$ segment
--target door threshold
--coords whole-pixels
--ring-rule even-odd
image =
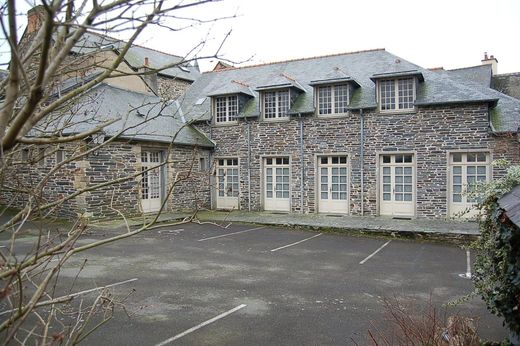
[[[392,219],[399,220],[412,220],[412,217],[400,216],[393,216]]]
[[[338,217],[340,218],[344,216],[345,215],[339,214],[324,214],[325,216],[330,217]]]

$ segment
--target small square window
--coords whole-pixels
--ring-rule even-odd
[[[200,157],[199,160],[199,171],[203,172],[207,171],[206,159],[204,157]]]
[[[64,150],[60,149],[58,151],[57,149],[56,156],[56,163],[60,163],[65,160],[65,155]]]

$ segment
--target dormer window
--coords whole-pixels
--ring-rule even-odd
[[[349,88],[347,84],[342,84],[338,85],[330,85],[320,86],[316,87],[317,93],[318,115],[343,114],[347,112],[347,108],[349,103]]]
[[[214,98],[214,105],[215,123],[229,123],[237,121],[238,109],[238,95],[232,95],[230,96],[222,96]]]
[[[401,78],[399,79],[383,79],[378,82],[379,86],[379,95],[380,111],[396,111],[414,109],[415,93],[415,78]]]
[[[284,89],[280,90],[272,91],[267,91],[263,92],[263,114],[265,119],[274,119],[285,118],[289,116],[290,102],[290,93],[289,89]]]

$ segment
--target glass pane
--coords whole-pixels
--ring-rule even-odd
[[[386,192],[391,192],[391,186],[386,184],[384,185],[383,186],[383,191]]]
[[[404,162],[407,163],[412,163],[412,155],[405,155],[404,158]]]
[[[332,176],[332,183],[339,183],[339,177],[337,176]]]
[[[283,194],[283,198],[289,198],[289,192],[288,191],[284,191]]]
[[[404,194],[404,201],[412,201],[412,195],[408,193],[406,194]]]
[[[328,191],[328,185],[326,184],[321,184],[321,190],[324,191]]]
[[[405,176],[404,179],[404,183],[411,184],[412,182],[412,178],[413,180],[412,176]]]
[[[395,163],[403,163],[403,156],[401,155],[396,155],[395,158]]]
[[[328,181],[328,177],[326,176],[321,176],[321,183],[327,183]]]
[[[337,192],[332,192],[332,199],[334,200],[338,200],[339,198],[339,193]]]
[[[396,193],[395,196],[395,200],[398,201],[403,201],[403,194],[400,193]]]
[[[266,164],[271,165],[272,164],[272,160],[273,159],[269,158],[267,159],[266,160]]]
[[[482,175],[486,174],[486,167],[484,166],[477,166],[477,174],[482,174]]]
[[[328,157],[321,157],[321,164],[327,164],[328,162]]]
[[[321,175],[323,176],[327,176],[328,172],[328,168],[321,168]]]
[[[486,154],[484,153],[478,153],[477,156],[477,161],[480,162],[486,162]]]
[[[267,193],[267,198],[272,198],[273,196],[273,192],[270,190],[268,190]]]
[[[383,155],[383,163],[391,163],[391,157],[388,155]]]
[[[340,174],[342,175],[346,175],[347,173],[347,168],[345,167],[341,167],[340,170]]]
[[[347,198],[347,193],[345,192],[340,192],[340,199],[342,200],[346,200]]]
[[[396,185],[395,187],[395,191],[398,192],[403,192],[404,190],[402,185]]]
[[[462,202],[462,198],[461,194],[453,194],[453,202]]]
[[[339,162],[339,157],[332,157],[332,164],[338,164]]]
[[[467,156],[467,162],[475,162],[476,160],[476,154],[472,153],[468,153]]]
[[[454,166],[453,169],[453,173],[457,175],[460,175],[462,172],[462,167],[460,166]]]
[[[403,183],[403,177],[401,176],[396,176],[395,179],[396,184],[400,184]]]
[[[321,199],[324,200],[328,199],[328,192],[321,192]]]
[[[341,165],[342,164],[346,164],[347,162],[347,157],[341,157],[340,160]]]
[[[460,176],[454,176],[453,179],[453,183],[456,184],[462,184],[462,177]]]
[[[452,153],[452,158],[453,162],[462,162],[462,154],[460,153],[454,153],[453,155]]]
[[[405,167],[404,170],[404,174],[409,175],[413,174],[412,173],[412,167]]]
[[[412,186],[410,185],[405,185],[404,187],[404,191],[407,192],[412,192]]]
[[[283,164],[289,164],[289,158],[283,158]]]
[[[389,167],[383,167],[383,174],[386,175],[390,175],[391,171],[391,168]]]
[[[347,191],[347,185],[345,184],[341,184],[339,185],[340,187],[340,191],[345,192]]]
[[[289,168],[283,168],[283,174],[288,176],[289,174]]]
[[[346,183],[347,181],[347,177],[345,176],[340,176],[340,183]]]
[[[391,182],[391,177],[389,176],[384,176],[383,179],[383,183],[390,184]]]
[[[276,164],[281,165],[282,163],[282,158],[276,158]]]
[[[460,185],[454,185],[453,188],[453,192],[456,193],[461,193],[462,191],[462,186]]]
[[[476,171],[475,166],[468,166],[467,169],[467,174],[471,174],[471,175],[475,174]]]
[[[282,191],[276,191],[276,198],[284,198],[282,197],[283,195]]]
[[[403,173],[403,168],[401,167],[395,167],[395,174],[402,175]]]
[[[383,200],[388,201],[392,200],[391,199],[391,197],[390,193],[384,193],[383,196]]]

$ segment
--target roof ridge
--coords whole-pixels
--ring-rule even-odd
[[[494,77],[497,76],[509,76],[514,75],[512,76],[520,75],[520,72],[512,72],[508,73],[503,73],[494,75]]]
[[[94,35],[95,35],[108,39],[113,40],[117,42],[121,42],[128,43],[128,41],[121,39],[116,38],[105,34],[98,33],[93,31],[87,30],[87,33]],[[170,56],[179,58],[184,59],[182,56],[162,51],[134,43],[133,42],[132,46],[136,46],[142,48],[147,49]]]
[[[323,58],[332,57],[336,56],[357,54],[378,51],[386,51],[386,48],[373,48],[375,49],[370,49],[346,52],[337,53],[306,57],[290,59],[270,62],[236,67],[225,68],[214,71],[208,71],[202,73],[204,74],[225,72],[226,71],[242,69],[258,67],[278,64],[292,62],[309,60]]]
[[[454,71],[467,69],[481,67],[486,67],[488,68],[492,66],[488,64],[480,64],[482,65],[477,65],[465,67],[463,67],[452,69],[448,69],[444,71]]]

